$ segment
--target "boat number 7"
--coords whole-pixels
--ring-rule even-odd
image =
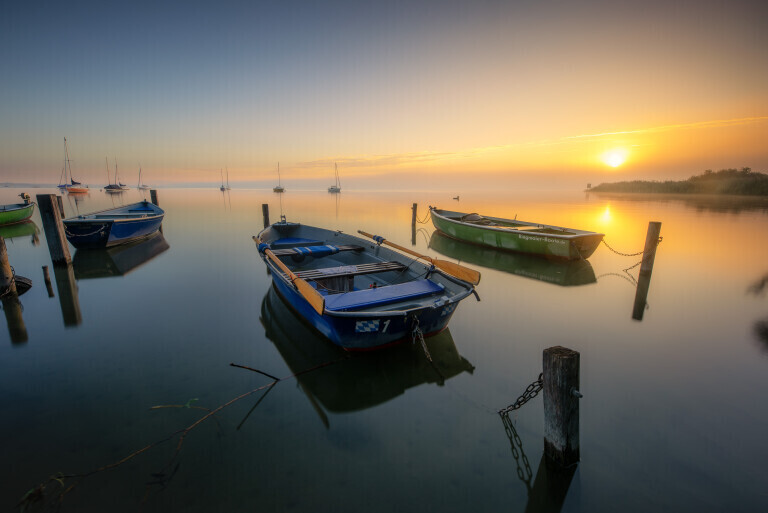
[[[383,333],[385,333],[390,323],[390,320],[385,320],[383,323],[383,327],[381,331]]]

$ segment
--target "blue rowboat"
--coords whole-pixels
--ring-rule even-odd
[[[164,218],[164,210],[146,200],[138,203],[69,218],[63,220],[66,236],[69,242],[77,248],[100,248],[109,247],[134,241],[147,237],[157,232]]]
[[[384,238],[378,237],[376,242],[330,230],[282,221],[265,228],[255,239],[259,244],[259,251],[271,274],[275,290],[296,313],[319,333],[338,346],[351,351],[374,350],[406,340],[420,340],[420,336],[430,336],[445,329],[459,302],[474,292],[474,286],[429,263],[425,263],[383,246]]]

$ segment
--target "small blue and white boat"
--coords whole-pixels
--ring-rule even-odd
[[[446,327],[459,302],[474,292],[474,285],[466,280],[463,271],[480,276],[476,272],[449,262],[438,261],[425,257],[427,264],[381,245],[386,244],[400,248],[380,237],[375,242],[335,231],[282,221],[266,228],[254,239],[259,245],[259,252],[271,273],[275,289],[290,307],[314,329],[335,344],[347,350],[370,350],[439,333]]]
[[[69,242],[77,248],[100,248],[109,247],[134,241],[147,237],[157,232],[164,218],[164,211],[159,207],[147,201],[137,203],[69,218],[63,220],[66,236]]]

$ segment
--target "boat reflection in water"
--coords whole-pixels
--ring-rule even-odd
[[[384,403],[402,394],[408,389],[425,383],[443,385],[444,381],[464,372],[472,373],[475,367],[459,354],[448,329],[432,337],[424,339],[434,362],[429,362],[420,344],[403,343],[381,351],[349,353],[331,343],[303,322],[283,301],[272,286],[262,301],[261,321],[265,328],[265,334],[274,344],[292,372],[297,373],[325,363],[339,361],[333,365],[304,374],[297,378],[303,390],[327,427],[329,423],[324,410],[339,413],[361,410]]]
[[[115,246],[103,249],[78,249],[73,258],[74,275],[77,280],[118,276],[123,276],[167,250],[169,246],[162,233],[158,232],[148,238],[138,242]]]
[[[32,219],[24,222],[0,226],[0,236],[7,241],[17,238],[31,236],[33,245],[39,245],[39,229]]]
[[[439,253],[464,263],[477,265],[562,286],[575,286],[593,283],[597,281],[594,271],[590,263],[585,260],[579,260],[567,261],[559,259],[548,259],[543,257],[505,251],[480,246],[463,242],[453,239],[435,231],[430,238],[429,246]]]

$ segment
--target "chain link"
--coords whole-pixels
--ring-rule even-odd
[[[511,451],[517,467],[517,473],[518,477],[527,487],[529,494],[532,488],[531,481],[533,477],[533,473],[528,459],[523,450],[522,441],[507,414],[501,415],[507,436],[511,445]]]
[[[105,226],[103,225],[99,227],[99,228],[92,232],[84,234],[76,234],[71,232],[67,229],[65,227],[65,232],[68,236],[77,238],[78,237],[85,237],[94,235],[105,230]]]
[[[621,256],[630,257],[639,255],[643,254],[644,250],[634,253],[623,253],[618,251],[613,248],[603,239],[600,241],[611,251]],[[659,237],[656,243],[656,248],[663,241],[663,237]]]
[[[424,339],[423,334],[419,327],[419,319],[415,316],[413,318],[412,343],[414,344],[418,341],[420,342],[423,349],[428,360],[431,362],[433,361],[430,353],[427,347]]]
[[[543,372],[538,377],[536,381],[532,382],[526,389],[517,399],[514,403],[505,408],[498,410],[498,413],[503,416],[510,412],[518,409],[529,401],[537,396],[543,387]]]

